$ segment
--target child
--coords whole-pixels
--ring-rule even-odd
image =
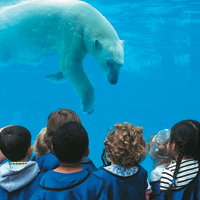
[[[60,163],[60,166],[52,171],[47,172],[41,179],[38,191],[32,196],[31,200],[37,200],[41,199],[46,200],[53,200],[57,199],[62,200],[68,199],[73,200],[89,199],[93,200],[98,199],[106,199],[104,192],[105,180],[102,179],[81,168],[82,160],[84,156],[88,156],[89,152],[88,146],[89,142],[88,136],[86,131],[80,123],[71,121],[66,123],[61,126],[53,133],[53,137],[52,139],[53,143],[52,150],[54,152]]]
[[[196,121],[192,120],[185,120],[179,122],[172,127],[169,141],[167,147],[167,152],[169,156],[176,160],[170,164],[163,172],[161,177],[160,186],[161,191],[158,197],[158,200],[164,199],[169,200],[179,200],[183,199],[188,200],[195,200],[200,199],[200,186],[199,188],[200,182],[199,168],[200,154],[200,123]]]
[[[153,162],[153,166],[154,170],[151,172],[150,177],[150,182],[152,190],[152,192],[150,196],[152,200],[156,199],[160,191],[160,180],[162,173],[162,172],[171,162],[171,160],[167,154],[167,149],[166,149],[169,139],[170,135],[170,131],[169,129],[165,129],[160,131],[156,134],[154,135],[150,138],[150,145],[149,143],[150,149],[150,153],[149,151],[150,157],[151,157]]]
[[[81,123],[80,119],[76,113],[69,109],[61,109],[59,110],[51,113],[48,118],[47,122],[47,126],[45,130],[42,131],[37,138],[35,145],[36,155],[42,155],[42,153],[46,152],[48,153],[38,158],[36,158],[36,162],[38,163],[40,170],[46,172],[56,168],[60,165],[59,161],[54,154],[53,155],[51,151],[52,141],[52,136],[56,129],[63,124],[70,121],[75,121]],[[88,157],[84,157],[82,161],[82,168],[83,168],[91,172],[97,170],[97,169],[93,163]],[[43,136],[39,137],[41,133]]]
[[[10,126],[4,129],[3,129],[0,135],[0,145],[2,153],[11,161],[7,162],[0,167],[0,199],[5,200],[19,200],[17,199],[29,200],[31,196],[35,191],[38,187],[39,182],[41,177],[44,173],[39,173],[39,168],[36,162],[32,161],[28,161],[28,159],[32,154],[31,135],[29,131],[25,128],[21,126]]]
[[[50,152],[51,151],[48,147],[44,140],[44,137],[46,133],[46,128],[43,128],[38,135],[34,144],[33,147],[35,154],[35,158],[37,158],[42,156]]]
[[[139,162],[144,159],[147,152],[146,145],[144,138],[142,134],[143,128],[139,126],[137,128],[130,123],[123,123],[121,124],[115,124],[114,130],[108,130],[108,134],[104,142],[104,146],[107,152],[107,153],[112,165],[101,168],[93,173],[98,176],[102,178],[106,179],[106,184],[107,196],[109,200],[123,200],[127,199],[142,200],[146,199],[145,195],[145,191],[148,187],[147,178],[147,172],[143,167],[139,165]]]

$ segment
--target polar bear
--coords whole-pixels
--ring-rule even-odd
[[[53,82],[62,82],[67,80],[71,83],[81,99],[82,107],[82,111],[89,114],[93,111],[95,102],[95,91],[92,83],[87,76],[82,65],[84,57],[89,53],[93,56],[104,73],[109,83],[116,84],[118,80],[120,69],[124,63],[124,41],[120,40],[116,32],[113,27],[103,15],[93,7],[86,2],[73,0],[33,0],[1,8],[0,13],[0,65],[7,65],[13,62],[28,64],[38,64],[42,62],[45,57],[58,54],[59,58],[59,64],[60,72],[48,75],[45,77]]]

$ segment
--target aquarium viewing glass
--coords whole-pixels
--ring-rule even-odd
[[[80,116],[82,123],[89,135],[90,157],[97,167],[102,166],[101,156],[108,128],[112,127],[115,123],[130,122],[137,126],[142,126],[146,142],[154,134],[163,129],[170,129],[176,122],[186,119],[192,119],[200,121],[200,5],[200,1],[184,0],[137,0],[133,1],[127,0],[112,0],[108,1],[104,0],[89,0],[85,2],[90,4],[103,14],[115,29],[121,40],[125,40],[124,59],[124,64],[121,69],[118,83],[114,85],[109,84],[103,73],[92,56],[87,56],[84,61],[83,65],[88,76],[92,81],[95,87],[96,99],[94,112],[88,115],[82,113],[81,108],[80,99],[69,82],[58,84],[52,83],[45,79],[45,76],[50,73],[56,73],[59,69],[58,64],[59,60],[57,55],[46,58],[40,65],[29,65],[13,63],[5,67],[0,67],[0,89],[1,99],[0,107],[1,113],[0,117],[1,127],[3,127],[11,124],[24,126],[29,129],[32,134],[32,143],[35,140],[37,135],[46,124],[47,118],[50,113],[60,108],[68,108],[74,111]],[[153,165],[148,154],[142,164],[150,174]],[[5,6],[10,6],[20,1],[2,1],[0,4],[1,8]]]

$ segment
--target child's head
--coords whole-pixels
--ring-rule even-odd
[[[200,123],[196,121],[192,120],[185,120],[177,123],[173,126],[171,130],[170,139],[168,145],[168,153],[170,156],[175,158],[176,156],[178,157],[178,161],[181,161],[183,157],[184,156],[190,158],[194,158],[199,161],[200,157],[200,153],[199,149],[200,149],[199,139]]]
[[[47,122],[46,127],[47,125],[46,133],[44,137],[44,140],[47,145],[49,149],[51,149],[52,141],[52,136],[56,129],[63,124],[70,121],[75,121],[81,123],[81,121],[77,114],[73,111],[69,109],[60,109],[60,110],[52,112],[49,116]]]
[[[112,162],[123,167],[131,167],[137,164],[142,160],[144,159],[147,152],[146,144],[144,138],[143,134],[142,136],[143,128],[140,126],[134,126],[130,123],[123,123],[121,124],[117,124],[113,125],[115,126],[113,130],[108,130],[108,134],[104,142],[105,149],[107,150],[108,154],[108,156]]]
[[[89,141],[87,132],[81,124],[77,122],[72,122],[72,121],[64,124],[59,127],[53,134],[52,140],[53,142],[53,150],[56,156],[59,160],[60,162],[67,163],[77,163],[81,161],[83,157],[88,155],[88,149]]]
[[[193,158],[199,161],[200,161],[200,123],[194,120],[185,120],[177,123],[172,127],[169,142],[167,148],[168,155],[172,157],[176,158],[176,167],[173,175],[173,179],[175,180],[177,179],[177,175],[179,171],[180,165],[183,158],[184,156],[186,160],[188,158]],[[167,190],[165,194],[165,199],[170,199],[170,195],[173,184],[171,184]]]
[[[28,157],[32,155],[27,155],[29,148],[30,150],[31,144],[31,133],[25,127],[19,126],[10,126],[6,128],[5,128],[1,131],[0,138],[0,148],[2,152],[6,157],[7,158],[12,161],[18,161],[22,160],[28,156]],[[32,152],[32,147],[31,150]],[[30,154],[33,152],[29,153]]]
[[[156,134],[155,134],[151,140],[150,145],[152,158],[154,167],[158,166],[159,165],[164,165],[168,166],[170,164],[171,160],[167,154],[167,149],[166,149],[169,139],[170,135],[170,131],[169,129],[165,129],[160,131]]]
[[[6,158],[0,149],[0,165],[5,159],[6,161]],[[9,125],[9,126],[4,127],[0,129],[0,133],[1,133],[3,129],[7,127],[12,126],[13,125]]]
[[[34,148],[33,146],[35,152],[36,158],[37,158],[50,152],[50,150],[44,140],[44,137],[46,133],[46,128],[43,128],[38,135],[34,144]]]

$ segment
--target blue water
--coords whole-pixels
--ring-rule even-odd
[[[110,85],[107,81],[99,67],[93,58],[88,56],[84,62],[84,66],[87,73],[95,85],[96,95],[96,103],[94,112],[90,115],[82,114],[80,101],[78,96],[69,83],[57,84],[51,83],[44,78],[48,73],[54,73],[58,71],[58,56],[53,56],[48,58],[41,64],[37,66],[31,66],[18,64],[14,63],[9,66],[0,68],[0,97],[1,101],[0,106],[0,125],[1,127],[11,124],[19,124],[29,129],[32,134],[33,143],[41,128],[45,127],[49,113],[60,108],[68,108],[74,110],[80,117],[84,126],[88,132],[90,141],[90,157],[97,166],[102,165],[100,157],[102,152],[104,140],[107,134],[107,129],[116,123],[131,122],[135,125],[141,125],[144,129],[144,134],[146,141],[153,134],[162,129],[171,128],[176,122],[186,119],[194,119],[200,121],[200,26],[200,2],[188,0],[176,0],[143,1],[139,0],[133,1],[128,0],[118,1],[86,1],[97,9],[111,22],[121,39],[125,40],[125,63],[121,71],[119,82],[115,85]],[[149,173],[152,169],[152,164],[148,154],[146,160],[142,163]]]

